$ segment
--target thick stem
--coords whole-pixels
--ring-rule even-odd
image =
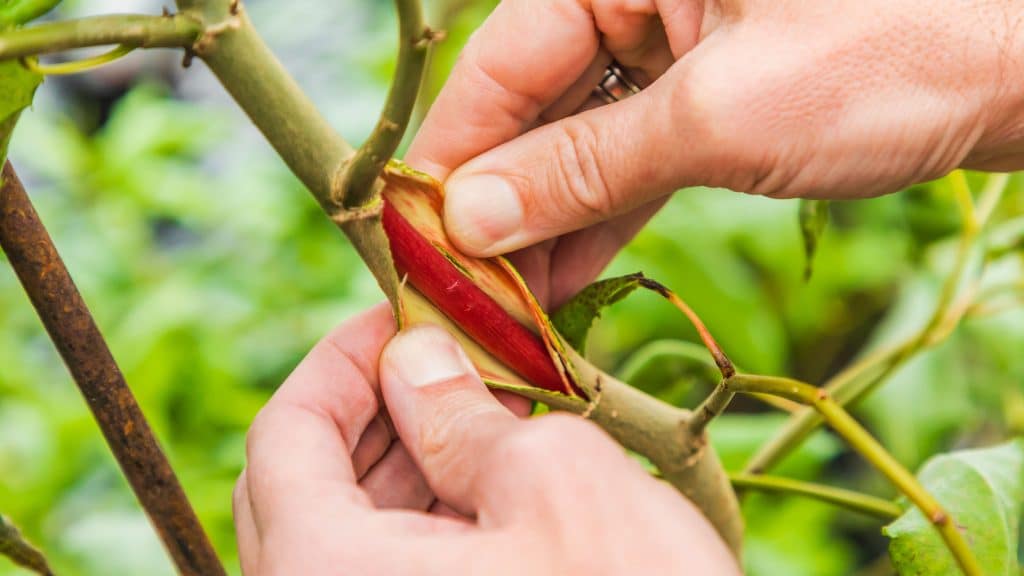
[[[435,34],[424,24],[420,0],[394,0],[398,11],[399,31],[399,52],[392,84],[381,116],[369,138],[338,175],[336,188],[333,192],[335,202],[350,208],[362,206],[374,197],[375,183],[387,162],[392,158],[402,139],[413,111],[422,80],[430,44]]]
[[[729,478],[734,487],[768,492],[798,495],[827,502],[847,509],[890,521],[900,516],[904,512],[898,505],[891,501],[853,491],[785,478],[772,476],[744,474],[730,474]]]
[[[742,546],[743,522],[736,495],[716,453],[704,437],[695,438],[690,436],[687,423],[692,413],[671,406],[601,372],[570,351],[580,380],[591,402],[584,412],[625,447],[646,456],[661,472],[664,478],[697,505],[716,528],[723,539],[738,556]]]
[[[4,168],[0,193],[0,244],[85,399],[129,483],[157,531],[181,574],[205,576],[225,573],[188,500],[92,317],[9,162]]]
[[[188,48],[200,39],[203,29],[201,22],[196,18],[187,14],[164,16],[122,15],[100,16],[38,25],[0,33],[0,60],[10,59],[64,51],[70,49],[94,46],[117,45],[145,48],[168,47]]]
[[[933,523],[964,573],[969,576],[982,576],[981,567],[955,523],[937,500],[927,492],[914,476],[887,451],[823,389],[791,379],[765,376],[738,374],[726,380],[725,386],[735,392],[745,393],[756,392],[778,395],[814,407],[831,427],[856,451],[892,482]]]

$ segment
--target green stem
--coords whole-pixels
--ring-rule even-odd
[[[424,24],[421,6],[419,0],[394,0],[398,11],[399,31],[399,53],[392,84],[380,118],[370,137],[342,169],[333,196],[335,202],[349,208],[360,207],[375,197],[375,182],[386,164],[392,157],[397,149],[405,132],[414,108],[421,84],[429,47],[434,37],[433,31]]]
[[[203,21],[208,31],[196,47],[196,54],[201,57],[291,170],[331,214],[339,208],[331,200],[331,178],[334,171],[352,156],[354,150],[329,124],[259,36],[242,7],[237,5],[235,14],[227,13],[222,21]],[[184,12],[198,17],[199,12]]]
[[[135,48],[129,46],[121,45],[109,51],[94,57],[74,61],[48,65],[42,65],[30,58],[23,58],[22,62],[26,68],[44,76],[65,75],[76,74],[90,70],[114,61],[132,52]]]
[[[1006,175],[998,174],[991,176],[981,194],[976,208],[963,172],[957,171],[949,176],[962,217],[962,232],[953,269],[944,282],[930,318],[920,330],[904,342],[871,354],[833,377],[822,387],[842,406],[850,405],[873,391],[900,367],[917,354],[940,343],[952,332],[969,308],[965,303],[958,302],[957,297],[971,269],[970,262],[984,236],[983,231],[1007,187],[1009,179]],[[770,469],[802,443],[824,421],[815,410],[804,409],[793,415],[777,434],[762,446],[745,467],[745,473],[759,473]]]
[[[202,22],[186,13],[166,16],[120,15],[100,16],[46,24],[0,32],[0,60],[5,60],[58,52],[76,48],[110,45],[121,45],[138,48],[175,47],[189,48],[199,39],[203,31]]]
[[[704,432],[707,426],[712,420],[723,412],[736,394],[726,386],[726,379],[722,379],[716,386],[711,393],[695,410],[693,416],[688,423],[689,433],[694,437],[700,437]]]
[[[795,494],[823,501],[854,511],[877,517],[884,520],[893,520],[904,512],[898,505],[891,501],[858,492],[780,477],[739,473],[729,475],[730,481],[735,488],[759,490],[757,491]]]
[[[883,447],[823,389],[793,379],[765,376],[737,374],[725,381],[725,387],[737,393],[761,392],[777,395],[814,407],[831,427],[856,451],[892,482],[909,500],[915,504],[937,529],[966,576],[981,576],[982,572],[977,560],[952,519],[937,500],[927,492],[914,476]]]

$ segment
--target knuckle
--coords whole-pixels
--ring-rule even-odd
[[[446,396],[444,406],[438,407],[431,416],[421,422],[418,435],[419,453],[425,467],[435,470],[444,475],[446,471],[460,467],[465,459],[477,457],[479,455],[467,453],[465,446],[477,433],[477,426],[488,420],[498,408],[493,405],[480,403],[467,395],[455,393]]]
[[[611,186],[602,170],[602,159],[600,155],[600,145],[596,132],[591,125],[586,122],[577,119],[563,122],[557,130],[554,142],[554,166],[552,188],[563,192],[562,199],[565,205],[560,207],[569,212],[602,219],[611,215],[614,207],[614,199]]]

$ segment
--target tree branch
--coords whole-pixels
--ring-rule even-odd
[[[59,353],[64,360],[131,487],[157,531],[180,573],[185,575],[214,576],[225,573],[165,455],[159,445],[99,330],[11,165],[7,163],[3,171],[0,189],[0,247],[4,251]]]
[[[41,576],[53,576],[53,572],[44,554],[25,539],[18,528],[2,515],[0,515],[0,556],[5,556],[16,565],[24,568]]]
[[[899,506],[891,501],[857,492],[786,478],[762,475],[740,474],[729,474],[730,481],[735,488],[759,490],[765,492],[788,493],[815,499],[885,520],[893,520],[904,512]]]
[[[778,395],[811,406],[818,411],[826,422],[856,451],[868,461],[914,503],[939,531],[947,546],[966,575],[971,576],[981,576],[982,572],[977,560],[953,520],[934,497],[924,489],[917,479],[890,454],[824,390],[793,379],[765,376],[738,374],[725,380],[725,387],[734,392],[743,393],[758,392]]]
[[[187,13],[164,16],[122,15],[100,16],[45,24],[6,31],[0,34],[0,60],[4,60],[57,52],[77,48],[118,44],[130,47],[148,48],[165,47],[189,48],[202,36],[203,30],[201,22]]]
[[[425,25],[419,0],[395,0],[399,24],[399,52],[392,84],[380,118],[369,138],[341,170],[336,179],[336,185],[332,193],[334,202],[350,209],[364,205],[375,196],[375,183],[385,165],[394,154],[405,132],[414,108],[422,79],[429,47],[435,36],[434,32]]]

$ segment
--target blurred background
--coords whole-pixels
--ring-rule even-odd
[[[244,433],[255,413],[316,340],[345,318],[382,298],[351,248],[198,60],[186,71],[179,52],[142,51],[90,74],[46,81],[15,133],[10,155],[230,572],[238,573],[230,504],[232,486],[244,463]],[[952,261],[960,221],[949,185],[938,181],[881,199],[831,204],[832,221],[822,239],[813,277],[806,283],[796,204],[707,189],[683,190],[612,265],[609,274],[641,271],[673,288],[694,307],[738,365],[749,371],[787,375],[818,384],[867,350],[907,335],[925,322]],[[173,570],[11,270],[0,265],[0,509],[48,554],[58,574],[173,574]],[[985,283],[1005,292],[995,310],[969,318],[946,343],[914,359],[857,409],[855,414],[912,470],[936,450],[989,444],[1024,429],[1024,327],[1021,235],[1024,212],[1024,181],[1015,176],[995,218],[1011,247],[991,264]],[[352,142],[360,142],[372,127],[390,80],[396,44],[392,4],[376,0],[250,0],[249,13],[268,42],[336,127]],[[744,502],[749,534],[745,561],[751,575],[891,574],[878,521],[795,497],[750,495]],[[590,352],[600,366],[615,370],[674,341],[697,341],[692,329],[659,298],[639,294],[607,313],[591,339]],[[780,467],[781,474],[892,496],[892,489],[831,435],[822,431]],[[434,0],[427,3],[432,23],[449,31],[434,55],[423,103],[439,88],[468,35],[493,7],[495,0]],[[758,404],[739,402],[711,431],[727,467],[736,470],[784,419]],[[635,375],[635,384],[678,405],[694,405],[713,383],[705,372],[678,358],[661,356]],[[117,12],[159,12],[161,4],[147,0],[65,0],[55,18]],[[19,573],[0,559],[0,575]],[[977,188],[985,176],[970,176]]]

